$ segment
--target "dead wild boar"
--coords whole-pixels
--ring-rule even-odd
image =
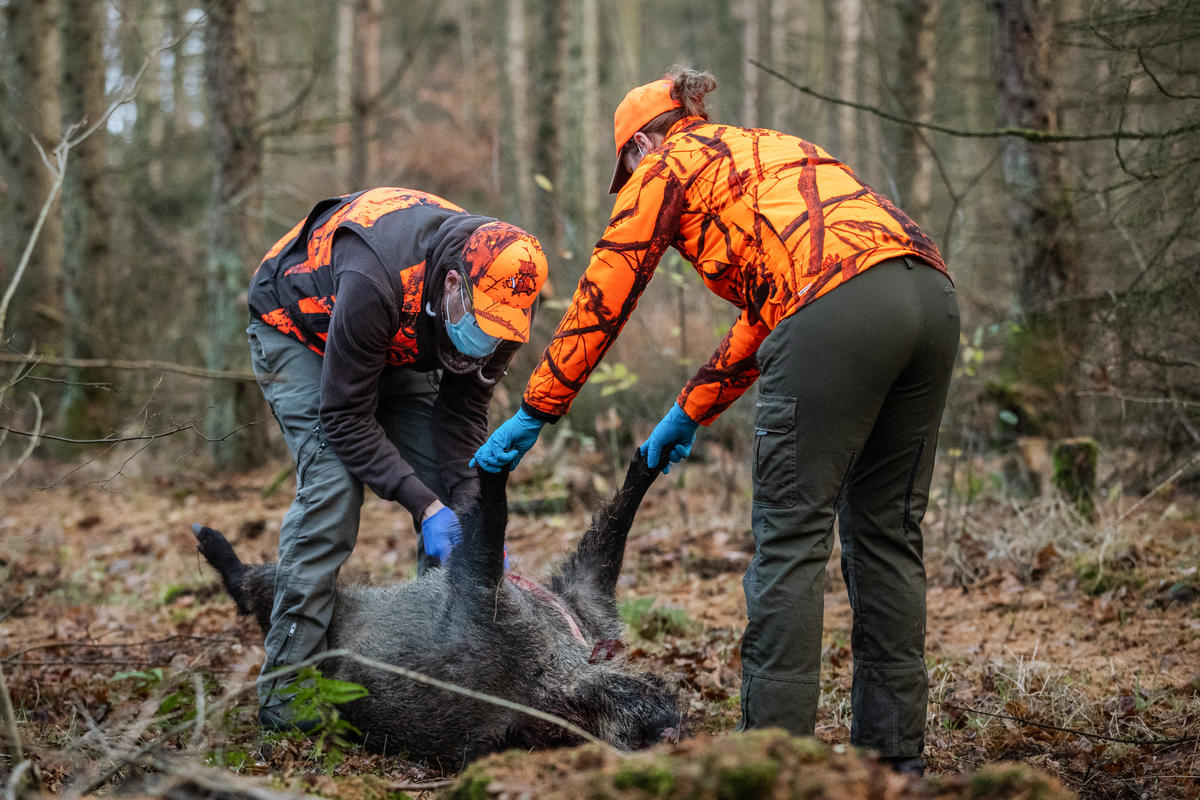
[[[638,506],[657,473],[637,456],[614,499],[597,513],[579,545],[544,585],[503,572],[503,544],[507,522],[506,475],[481,472],[479,505],[460,514],[464,537],[443,568],[433,569],[414,581],[377,587],[339,587],[328,637],[329,649],[342,649],[559,716],[620,749],[631,750],[678,738],[681,721],[675,691],[660,676],[637,670],[612,655],[623,632],[614,594],[627,536]],[[319,665],[324,676],[362,684],[370,695],[339,707],[343,715],[363,733],[365,747],[453,770],[482,755],[510,747],[550,748],[579,742],[578,737],[551,723],[486,702],[436,688],[344,658],[332,658]],[[241,614],[253,614],[264,631],[268,628],[276,565],[244,565],[219,531],[195,525],[200,552],[218,572]]]

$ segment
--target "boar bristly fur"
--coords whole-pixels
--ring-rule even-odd
[[[630,750],[678,737],[681,720],[674,689],[654,674],[634,670],[620,659],[597,659],[595,653],[608,652],[623,633],[614,592],[627,536],[638,505],[657,473],[636,458],[617,497],[598,513],[576,551],[567,558],[546,588],[503,575],[503,543],[507,522],[506,475],[481,472],[479,505],[459,512],[464,538],[443,567],[430,570],[415,581],[375,587],[339,587],[327,639],[329,649],[342,649],[561,717],[618,748]],[[554,724],[480,700],[442,690],[344,658],[330,658],[319,665],[324,676],[362,684],[370,695],[339,707],[344,716],[361,731],[368,749],[403,756],[454,771],[478,756],[510,747],[544,748],[576,743],[579,738]],[[220,575],[240,614],[253,614],[265,632],[269,625],[276,565],[244,566],[220,532],[197,525],[194,529],[201,552]]]

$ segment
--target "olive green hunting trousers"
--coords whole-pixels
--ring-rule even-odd
[[[851,641],[853,668],[851,742],[890,757],[919,755],[923,749],[928,689],[924,658],[925,626],[925,577],[921,523],[927,505],[938,432],[959,341],[959,318],[954,287],[944,275],[915,258],[882,261],[783,320],[760,345],[753,467],[755,555],[743,579],[749,621],[743,638],[742,728],[778,726],[799,734],[813,734],[818,701],[824,591],[836,517],[841,546],[841,566],[853,614]]]

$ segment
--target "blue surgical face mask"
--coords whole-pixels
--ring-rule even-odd
[[[467,308],[463,287],[461,282],[458,287],[464,315],[456,322],[451,322],[448,307],[448,296],[444,302],[443,317],[448,336],[455,348],[462,354],[471,358],[483,358],[493,353],[498,346],[501,340],[485,333],[481,330],[475,317]]]

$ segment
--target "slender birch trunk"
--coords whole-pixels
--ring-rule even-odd
[[[67,359],[83,359],[107,354],[103,352],[113,333],[99,325],[99,310],[106,307],[105,297],[112,294],[102,282],[111,278],[110,251],[110,205],[105,187],[107,133],[101,129],[76,145],[66,166],[61,199],[63,242],[62,278],[64,331],[62,352]],[[99,120],[106,108],[104,68],[105,7],[86,0],[63,0],[62,130]],[[96,390],[85,390],[85,377],[81,370],[69,370],[59,402],[60,429],[69,437],[84,437],[105,431]],[[116,303],[116,295],[106,298]]]
[[[208,86],[214,174],[208,225],[206,367],[224,371],[246,363],[246,342],[244,332],[248,313],[242,298],[261,242],[258,230],[262,169],[262,144],[255,126],[258,113],[248,8],[241,0],[206,0],[205,72]],[[262,462],[268,417],[258,387],[244,382],[214,382],[210,384],[206,429],[214,461],[222,467],[245,468]]]

